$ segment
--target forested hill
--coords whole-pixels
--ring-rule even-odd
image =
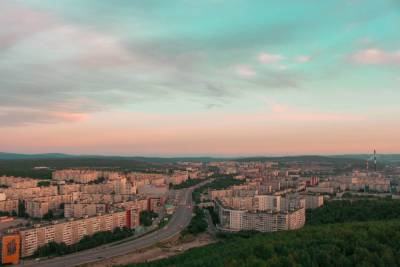
[[[265,156],[241,157],[230,157],[208,156],[190,156],[168,157],[137,156],[87,155],[80,155],[57,153],[31,154],[24,154],[0,152],[0,160],[32,159],[83,159],[87,158],[96,159],[112,159],[131,160],[148,162],[171,163],[181,161],[203,162],[218,161],[227,161],[231,160],[240,161],[271,161],[271,160],[283,162],[296,161],[303,161],[307,162],[311,161],[328,162],[338,162],[359,160],[364,161],[368,159],[372,159],[372,155],[366,154],[329,155],[311,155]],[[400,162],[400,154],[377,154],[378,161],[393,162]]]
[[[325,207],[307,213],[308,224],[301,230],[272,233],[243,233],[224,235],[219,243],[190,250],[178,256],[153,262],[128,266],[143,267],[237,267],[247,266],[296,267],[364,266],[400,266],[400,201],[383,199],[373,200],[339,201],[327,203]]]
[[[342,266],[400,266],[400,220],[386,221],[336,224],[312,226],[296,231],[282,232],[271,234],[258,234],[247,236],[231,236],[226,240],[216,244],[200,248],[193,249],[179,256],[154,262],[129,266],[144,267],[222,267],[265,266],[278,267],[313,266],[317,267]]]

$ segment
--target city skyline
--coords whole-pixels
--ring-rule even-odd
[[[0,2],[0,23],[9,27],[0,27],[0,151],[22,153],[44,153],[53,152],[79,154],[174,156],[199,155],[231,156],[371,153],[375,147],[380,154],[400,152],[400,125],[397,118],[400,112],[397,101],[400,97],[400,37],[396,30],[400,24],[400,5],[394,1],[348,0],[322,2],[307,0],[278,3],[271,1],[216,0],[198,1],[184,0],[171,2],[155,1],[40,1],[36,0],[16,1],[5,0]]]

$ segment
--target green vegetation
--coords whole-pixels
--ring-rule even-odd
[[[201,193],[206,189],[202,187],[200,187],[193,190],[192,194],[192,198],[195,203],[198,204],[201,202]]]
[[[307,224],[311,225],[333,223],[379,220],[387,220],[400,218],[400,200],[382,199],[360,199],[351,201],[349,200],[327,202],[323,207],[318,209],[307,211],[307,216],[306,220]]]
[[[391,195],[385,195],[385,196],[378,194],[379,195],[375,195],[371,192],[364,192],[363,190],[357,193],[353,192],[346,192],[342,195],[342,199],[365,199],[369,198],[370,199],[385,198],[392,199]],[[369,194],[370,193],[372,194]]]
[[[39,257],[56,256],[68,254],[99,246],[108,243],[120,240],[132,236],[135,231],[127,228],[117,228],[113,231],[105,231],[96,233],[91,236],[86,236],[77,243],[69,246],[64,243],[59,243],[51,242],[37,249],[33,257]]]
[[[190,234],[195,235],[196,235],[203,232],[207,229],[208,225],[205,215],[204,210],[197,207],[194,209],[195,215],[191,220],[188,226],[182,233],[184,235]]]
[[[25,164],[25,160],[0,160],[0,176],[4,175],[6,176],[25,177],[39,179],[51,179],[52,175],[52,171],[48,169],[41,169],[37,170],[32,168],[36,166],[26,166]]]
[[[54,158],[51,154],[46,158],[6,159],[0,159],[0,175],[27,177],[41,179],[51,179],[53,169],[78,168],[84,168],[82,167],[92,168],[125,171],[141,171],[146,172],[165,171],[167,164],[165,163],[158,163],[154,161],[150,162],[145,158],[101,157],[81,157],[59,158]],[[34,169],[39,166],[45,166],[50,167],[47,169]]]
[[[64,218],[64,214],[63,212],[56,214],[51,210],[49,210],[48,213],[45,214],[42,218],[42,220],[52,220]]]
[[[211,245],[193,249],[181,255],[170,258],[152,262],[129,266],[145,267],[172,266],[210,267],[227,266],[305,266],[325,267],[338,266],[400,266],[400,211],[400,201],[384,199],[361,199],[354,201],[334,201],[326,203],[324,207],[315,210],[307,211],[307,225],[302,229],[294,231],[287,231],[272,233],[241,232],[234,234],[218,234],[221,242]]]
[[[45,220],[50,220],[54,219],[54,215],[52,210],[49,210],[48,213],[44,214],[42,219]]]
[[[213,224],[216,225],[220,223],[219,217],[217,213],[214,208],[215,207],[207,207],[208,212],[209,211]]]
[[[256,266],[286,267],[295,266],[313,266],[317,267],[342,266],[400,266],[400,241],[400,220],[394,221],[368,222],[312,226],[296,231],[280,232],[269,234],[229,235],[226,239],[219,243],[200,248],[193,249],[179,256],[153,262],[127,266],[153,267],[164,266],[195,267]]]
[[[216,189],[216,190],[223,189],[227,188],[234,185],[240,185],[245,183],[245,180],[241,180],[235,179],[234,180],[233,175],[219,175],[211,177],[216,179],[212,182],[205,185],[205,188]]]
[[[104,177],[100,177],[95,180],[88,183],[90,184],[101,184],[105,182],[106,180],[106,178]]]
[[[189,179],[184,182],[176,185],[172,185],[172,189],[182,189],[191,187],[200,183],[204,181],[205,180],[199,179]]]
[[[162,228],[169,223],[169,222],[172,217],[172,215],[168,215],[161,220],[160,221],[159,225],[157,226],[160,228]]]
[[[50,186],[51,182],[50,184],[50,181],[41,181],[36,184],[40,187],[46,187]]]
[[[18,204],[18,211],[17,213],[18,217],[29,217],[29,216],[26,212],[25,204],[23,200],[22,202],[21,199]]]
[[[10,216],[10,213],[5,211],[0,211],[0,216]]]
[[[146,226],[151,226],[153,221],[153,219],[158,217],[158,214],[152,211],[142,211],[140,214],[140,224]]]
[[[195,202],[196,203],[200,203],[200,197],[203,192],[209,189],[224,189],[234,185],[239,185],[243,184],[246,180],[238,180],[233,178],[233,175],[215,175],[210,178],[214,178],[215,179],[211,182],[206,184],[194,190],[192,194],[192,197]]]

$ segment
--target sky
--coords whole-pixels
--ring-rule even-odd
[[[280,0],[171,0],[113,0],[0,0],[0,151],[23,153],[40,153],[55,152],[85,154],[168,156],[209,155],[229,156],[369,153],[376,149],[382,153],[400,153],[400,2],[396,0]]]

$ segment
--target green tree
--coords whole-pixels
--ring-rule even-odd
[[[46,187],[50,186],[51,182],[49,181],[39,181],[37,185],[40,187]]]
[[[52,220],[54,219],[54,215],[52,210],[50,210],[41,218],[44,220]]]
[[[152,211],[142,211],[140,214],[140,224],[146,226],[151,226],[153,221],[153,219],[158,217],[158,214]]]
[[[29,215],[27,214],[26,213],[25,202],[22,200],[20,200],[18,204],[18,217],[26,217]]]

